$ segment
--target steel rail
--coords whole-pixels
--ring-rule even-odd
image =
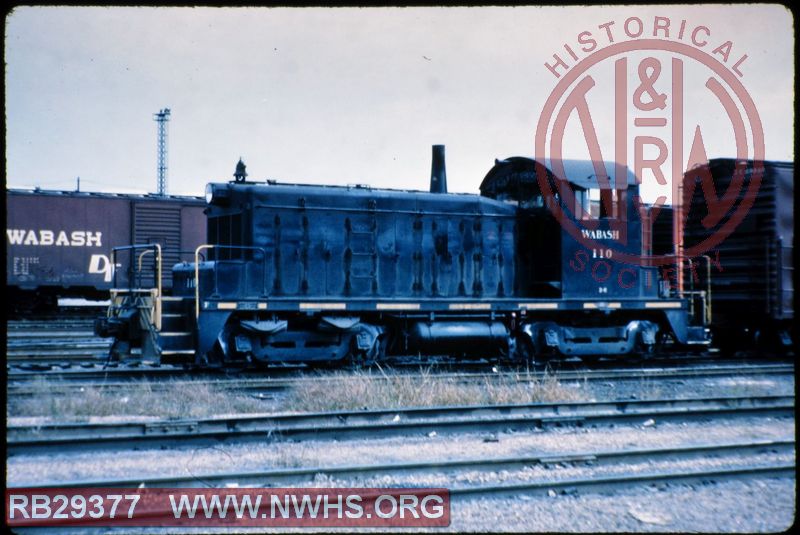
[[[636,370],[630,369],[588,371],[569,371],[546,373],[507,372],[489,373],[481,372],[431,373],[426,376],[434,380],[454,380],[465,384],[495,381],[510,381],[518,383],[533,383],[544,380],[556,380],[562,382],[576,382],[660,380],[739,376],[780,375],[793,375],[795,369],[793,364],[761,364],[749,366],[724,366],[699,368],[647,369]],[[333,381],[364,380],[363,374],[350,377],[339,375],[334,377],[307,375],[284,378],[263,377],[249,378],[210,377],[202,375],[195,379],[177,380],[149,383],[153,389],[167,389],[187,385],[208,386],[220,389],[247,392],[281,392],[304,383],[317,383]],[[85,374],[89,380],[77,381],[85,377],[75,373],[68,383],[47,385],[50,391],[67,394],[91,387],[109,390],[123,390],[131,386],[131,381],[112,381],[102,374],[97,374],[101,380],[94,379],[95,375]],[[8,396],[32,395],[39,392],[36,386],[24,383],[40,378],[39,374],[10,373],[9,380]],[[368,380],[382,381],[409,375],[375,375],[369,375]],[[180,368],[177,372],[180,379],[186,373]],[[161,372],[170,379],[174,378],[167,370]],[[425,374],[409,374],[421,377]],[[63,380],[63,374],[58,380]]]
[[[755,441],[739,443],[686,445],[663,448],[651,448],[553,453],[525,456],[448,460],[404,463],[405,462],[361,465],[322,466],[298,468],[278,468],[266,470],[222,473],[206,473],[166,476],[150,476],[95,480],[91,479],[37,483],[35,487],[48,488],[94,487],[140,487],[210,488],[237,485],[241,487],[282,486],[306,483],[321,474],[337,479],[378,477],[389,475],[405,476],[418,473],[446,475],[450,476],[472,471],[485,472],[504,470],[511,471],[533,466],[570,465],[590,467],[632,464],[642,462],[660,462],[715,458],[734,455],[791,454],[795,452],[795,440]]]
[[[18,340],[23,342],[29,340],[51,337],[55,337],[68,339],[77,338],[91,338],[95,340],[106,340],[96,336],[93,329],[93,324],[82,326],[72,326],[56,325],[44,326],[35,329],[29,328],[13,330],[7,330],[7,336],[8,340]]]
[[[714,469],[650,472],[631,474],[580,477],[549,481],[533,481],[514,484],[468,486],[448,489],[451,502],[491,496],[502,496],[517,497],[522,494],[527,495],[539,495],[551,497],[559,494],[576,495],[580,492],[587,493],[608,493],[616,490],[637,488],[644,485],[665,484],[707,484],[711,482],[759,478],[795,478],[795,463],[784,462],[762,465],[742,466]],[[174,513],[170,510],[148,511],[148,516],[164,517]]]
[[[67,363],[78,366],[91,366],[97,364],[101,364],[107,357],[107,348],[76,348],[67,350],[61,349],[55,350],[39,349],[33,350],[23,349],[11,350],[7,352],[7,362],[25,368],[25,367],[34,368],[46,364],[51,367],[61,363]]]
[[[453,369],[458,369],[459,365],[436,367],[427,367],[423,365],[407,366],[400,365],[396,367],[402,371],[415,367],[422,370],[420,374],[426,373],[440,377],[509,377],[513,376],[541,378],[546,375],[569,380],[580,380],[585,377],[603,379],[682,376],[723,375],[739,372],[746,374],[762,373],[766,374],[790,372],[794,370],[794,363],[737,363],[733,364],[725,363],[687,367],[623,367],[599,369],[578,369],[564,370],[556,368],[543,370],[500,366],[494,368],[498,371],[485,371],[491,366],[485,365],[474,371],[449,371]],[[150,369],[156,374],[164,374],[170,370],[177,376],[187,376],[187,370],[181,366],[162,365],[150,366],[144,363],[130,367],[115,367],[102,370],[55,370],[39,372],[18,371],[14,370],[9,373],[9,379],[13,381],[24,381],[46,377],[55,380],[107,380],[116,376],[123,378],[127,376],[139,378]],[[242,371],[236,375],[236,380],[257,381],[270,381],[283,380],[286,374],[297,374],[298,378],[324,380],[327,376],[309,374],[307,368],[302,366],[260,369]],[[226,376],[225,370],[204,370],[191,376],[200,379],[211,379]],[[373,376],[377,378],[384,376],[375,372]]]
[[[51,350],[55,356],[60,351],[67,351],[77,349],[96,349],[101,350],[110,348],[110,342],[89,338],[84,338],[62,339],[54,337],[46,340],[36,340],[32,342],[25,342],[21,343],[17,341],[7,340],[6,346],[8,351],[16,350],[17,352]]]
[[[580,426],[644,422],[649,419],[663,421],[688,421],[700,419],[762,416],[789,417],[794,416],[794,396],[759,396],[682,399],[549,403],[479,406],[459,406],[309,413],[289,413],[258,416],[226,417],[192,420],[164,420],[136,422],[93,424],[57,424],[7,427],[7,445],[9,453],[15,453],[75,449],[92,449],[146,447],[253,440],[264,441],[292,439],[329,440],[344,438],[409,435],[433,432],[440,433],[481,432],[566,426]]]
[[[454,488],[450,490],[451,499],[461,499],[497,495],[514,496],[521,494],[539,494],[548,496],[552,493],[561,494],[573,494],[579,491],[588,492],[608,492],[621,487],[625,488],[660,483],[705,484],[709,482],[748,478],[757,478],[794,477],[796,470],[795,463],[776,463],[764,466],[752,466],[692,471],[667,471],[568,479],[552,482],[534,482],[502,485]]]
[[[40,331],[43,329],[59,328],[68,329],[83,328],[91,331],[94,319],[92,315],[83,317],[61,318],[57,317],[46,319],[14,320],[8,320],[6,324],[8,333],[23,332],[27,330]],[[97,312],[102,311],[98,307]]]

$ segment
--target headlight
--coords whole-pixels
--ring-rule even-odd
[[[211,204],[223,206],[230,203],[231,193],[229,187],[223,184],[208,183],[206,187],[205,192],[205,199],[207,204]]]

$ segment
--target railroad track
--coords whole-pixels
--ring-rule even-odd
[[[112,340],[95,337],[93,330],[93,319],[89,317],[59,317],[47,319],[21,320],[7,321],[7,363],[21,365],[27,364],[33,366],[75,364],[85,364],[105,360]]]
[[[106,361],[111,344],[111,339],[81,338],[85,333],[74,333],[54,343],[40,342],[51,334],[37,336],[38,340],[18,342],[10,341],[7,369],[14,374],[36,373],[58,376],[66,370],[80,370],[85,373],[145,376],[147,370],[172,368],[176,374],[223,373],[212,370],[194,370],[168,365],[162,366],[150,361],[131,360],[123,363],[112,363],[106,367]],[[595,370],[615,369],[623,366],[634,370],[643,366],[654,367],[672,367],[679,366],[696,367],[729,363],[746,363],[754,361],[778,364],[792,362],[783,357],[774,357],[758,355],[747,355],[736,358],[712,356],[686,355],[673,355],[645,359],[631,358],[607,359],[588,363],[576,358],[538,362],[532,368],[539,370],[549,368],[560,371]],[[403,357],[391,357],[385,365],[405,368],[426,367],[447,370],[490,370],[495,367],[514,369],[514,365],[500,364],[484,359],[465,361],[453,361],[450,357],[442,356],[420,360],[413,356]],[[232,370],[235,374],[245,375],[282,374],[286,368],[291,372],[312,369],[302,365],[272,365],[266,368],[255,368],[244,370]]]
[[[790,417],[794,415],[794,396],[749,396],[712,398],[552,403],[482,406],[461,406],[311,413],[275,414],[260,416],[224,417],[193,420],[162,420],[138,422],[91,424],[74,423],[7,427],[7,445],[9,454],[77,450],[146,448],[204,443],[286,440],[332,440],[384,436],[403,436],[427,433],[493,432],[564,426],[590,426],[628,423],[639,424],[651,419],[658,422],[759,416]]]
[[[31,332],[40,332],[44,329],[57,328],[63,328],[69,330],[82,329],[91,331],[95,315],[88,314],[80,316],[68,316],[62,317],[58,316],[38,317],[27,319],[7,320],[7,330],[10,332],[22,333]]]
[[[120,479],[37,482],[36,486],[47,488],[90,487],[103,488],[210,488],[249,487],[285,487],[294,485],[313,484],[320,475],[326,476],[330,486],[369,486],[370,478],[381,478],[381,485],[385,486],[385,477],[392,477],[394,487],[418,486],[412,478],[415,474],[432,475],[452,481],[476,480],[480,482],[449,488],[454,499],[495,495],[543,494],[548,495],[604,491],[619,488],[661,483],[693,483],[755,477],[794,477],[795,440],[754,441],[738,443],[688,445],[659,448],[572,452],[523,456],[400,463],[272,469],[255,471],[136,477]],[[713,459],[718,463],[713,467],[704,466],[674,468],[678,462]],[[549,468],[546,477],[531,471],[540,467]],[[504,480],[493,482],[491,476],[503,470]],[[570,475],[562,476],[563,468],[578,468]],[[650,468],[636,469],[637,463],[646,463]],[[673,467],[668,469],[652,469],[659,464]]]
[[[244,376],[234,377],[201,375],[185,380],[180,379],[186,375],[184,369],[171,367],[134,370],[128,376],[116,377],[112,370],[94,373],[66,372],[48,375],[53,381],[48,383],[48,391],[65,395],[83,391],[87,388],[96,388],[110,391],[123,390],[131,386],[131,380],[145,378],[149,374],[154,379],[168,379],[164,381],[153,381],[149,386],[155,390],[187,385],[210,386],[223,390],[272,394],[283,392],[303,382],[323,382],[331,380],[332,376],[304,374],[286,377],[257,377]],[[572,370],[543,373],[506,370],[488,373],[482,371],[454,373],[450,372],[428,373],[428,377],[465,383],[481,383],[500,380],[528,383],[554,378],[561,382],[575,382],[665,380],[736,376],[794,375],[794,364],[771,364],[724,365],[684,368],[631,368],[596,370]],[[8,396],[27,396],[40,394],[41,389],[31,382],[43,376],[35,373],[10,373],[8,377]],[[397,376],[375,373],[369,377],[378,381]],[[351,379],[340,374],[334,377],[338,382]],[[363,375],[353,376],[352,380],[363,380]]]
[[[33,343],[19,343],[8,340],[6,356],[9,363],[47,363],[58,366],[65,362],[72,364],[91,363],[98,363],[104,361],[107,357],[111,342],[101,339],[77,339],[73,337],[54,337],[44,341]]]

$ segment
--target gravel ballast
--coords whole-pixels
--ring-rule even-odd
[[[8,486],[19,486],[49,480],[106,479],[117,477],[178,475],[257,470],[280,467],[323,466],[443,459],[457,459],[636,448],[652,448],[714,442],[743,442],[749,440],[785,440],[794,438],[794,421],[786,419],[755,418],[746,420],[706,422],[607,427],[593,429],[565,428],[540,432],[430,436],[345,441],[230,445],[189,449],[50,455],[21,455],[8,458]],[[795,511],[795,482],[793,478],[757,478],[700,485],[674,484],[629,488],[605,494],[558,494],[547,497],[520,495],[513,498],[460,498],[453,502],[451,531],[715,531],[748,532],[781,531],[793,524]],[[759,457],[743,459],[701,459],[661,465],[645,462],[630,466],[587,467],[579,466],[536,467],[516,472],[489,472],[464,475],[457,481],[436,474],[385,476],[369,479],[331,480],[322,474],[305,486],[465,486],[470,484],[519,482],[532,479],[549,480],[580,475],[599,469],[612,474],[629,468],[640,471],[681,466],[685,468],[732,466],[751,461]]]
[[[595,427],[568,427],[520,432],[445,434],[430,433],[402,437],[333,441],[276,442],[229,444],[213,446],[55,454],[17,455],[7,458],[7,486],[14,487],[47,482],[166,476],[198,476],[208,473],[407,462],[524,456],[774,440],[793,440],[796,432],[793,418],[749,417],[726,420],[722,418],[680,423],[654,422]],[[786,530],[795,522],[795,478],[753,478],[693,485],[673,483],[622,488],[606,493],[552,493],[551,497],[521,493],[513,497],[472,497],[453,500],[451,526],[440,531],[463,532],[507,531],[526,532],[637,532],[646,531],[669,532],[773,532]],[[631,465],[587,466],[567,463],[548,467],[535,466],[515,471],[460,473],[454,477],[434,473],[385,475],[367,478],[332,479],[322,474],[302,486],[444,486],[453,488],[487,483],[503,484],[533,481],[549,481],[595,473],[625,473],[681,468],[690,469],[730,467],[779,460],[794,462],[794,455],[760,454],[739,458],[735,456],[660,463],[642,461]],[[794,381],[776,378],[715,378],[698,380],[654,382],[650,384],[611,383],[590,393],[592,398],[640,399],[654,393],[661,397],[697,397],[703,395],[792,394]],[[146,531],[164,534],[168,528]],[[576,383],[578,389],[590,386]]]

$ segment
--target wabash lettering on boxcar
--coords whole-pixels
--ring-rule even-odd
[[[32,229],[7,229],[7,235],[8,245],[43,246],[102,247],[102,232],[98,231],[76,230],[71,231],[43,229],[36,230]]]

